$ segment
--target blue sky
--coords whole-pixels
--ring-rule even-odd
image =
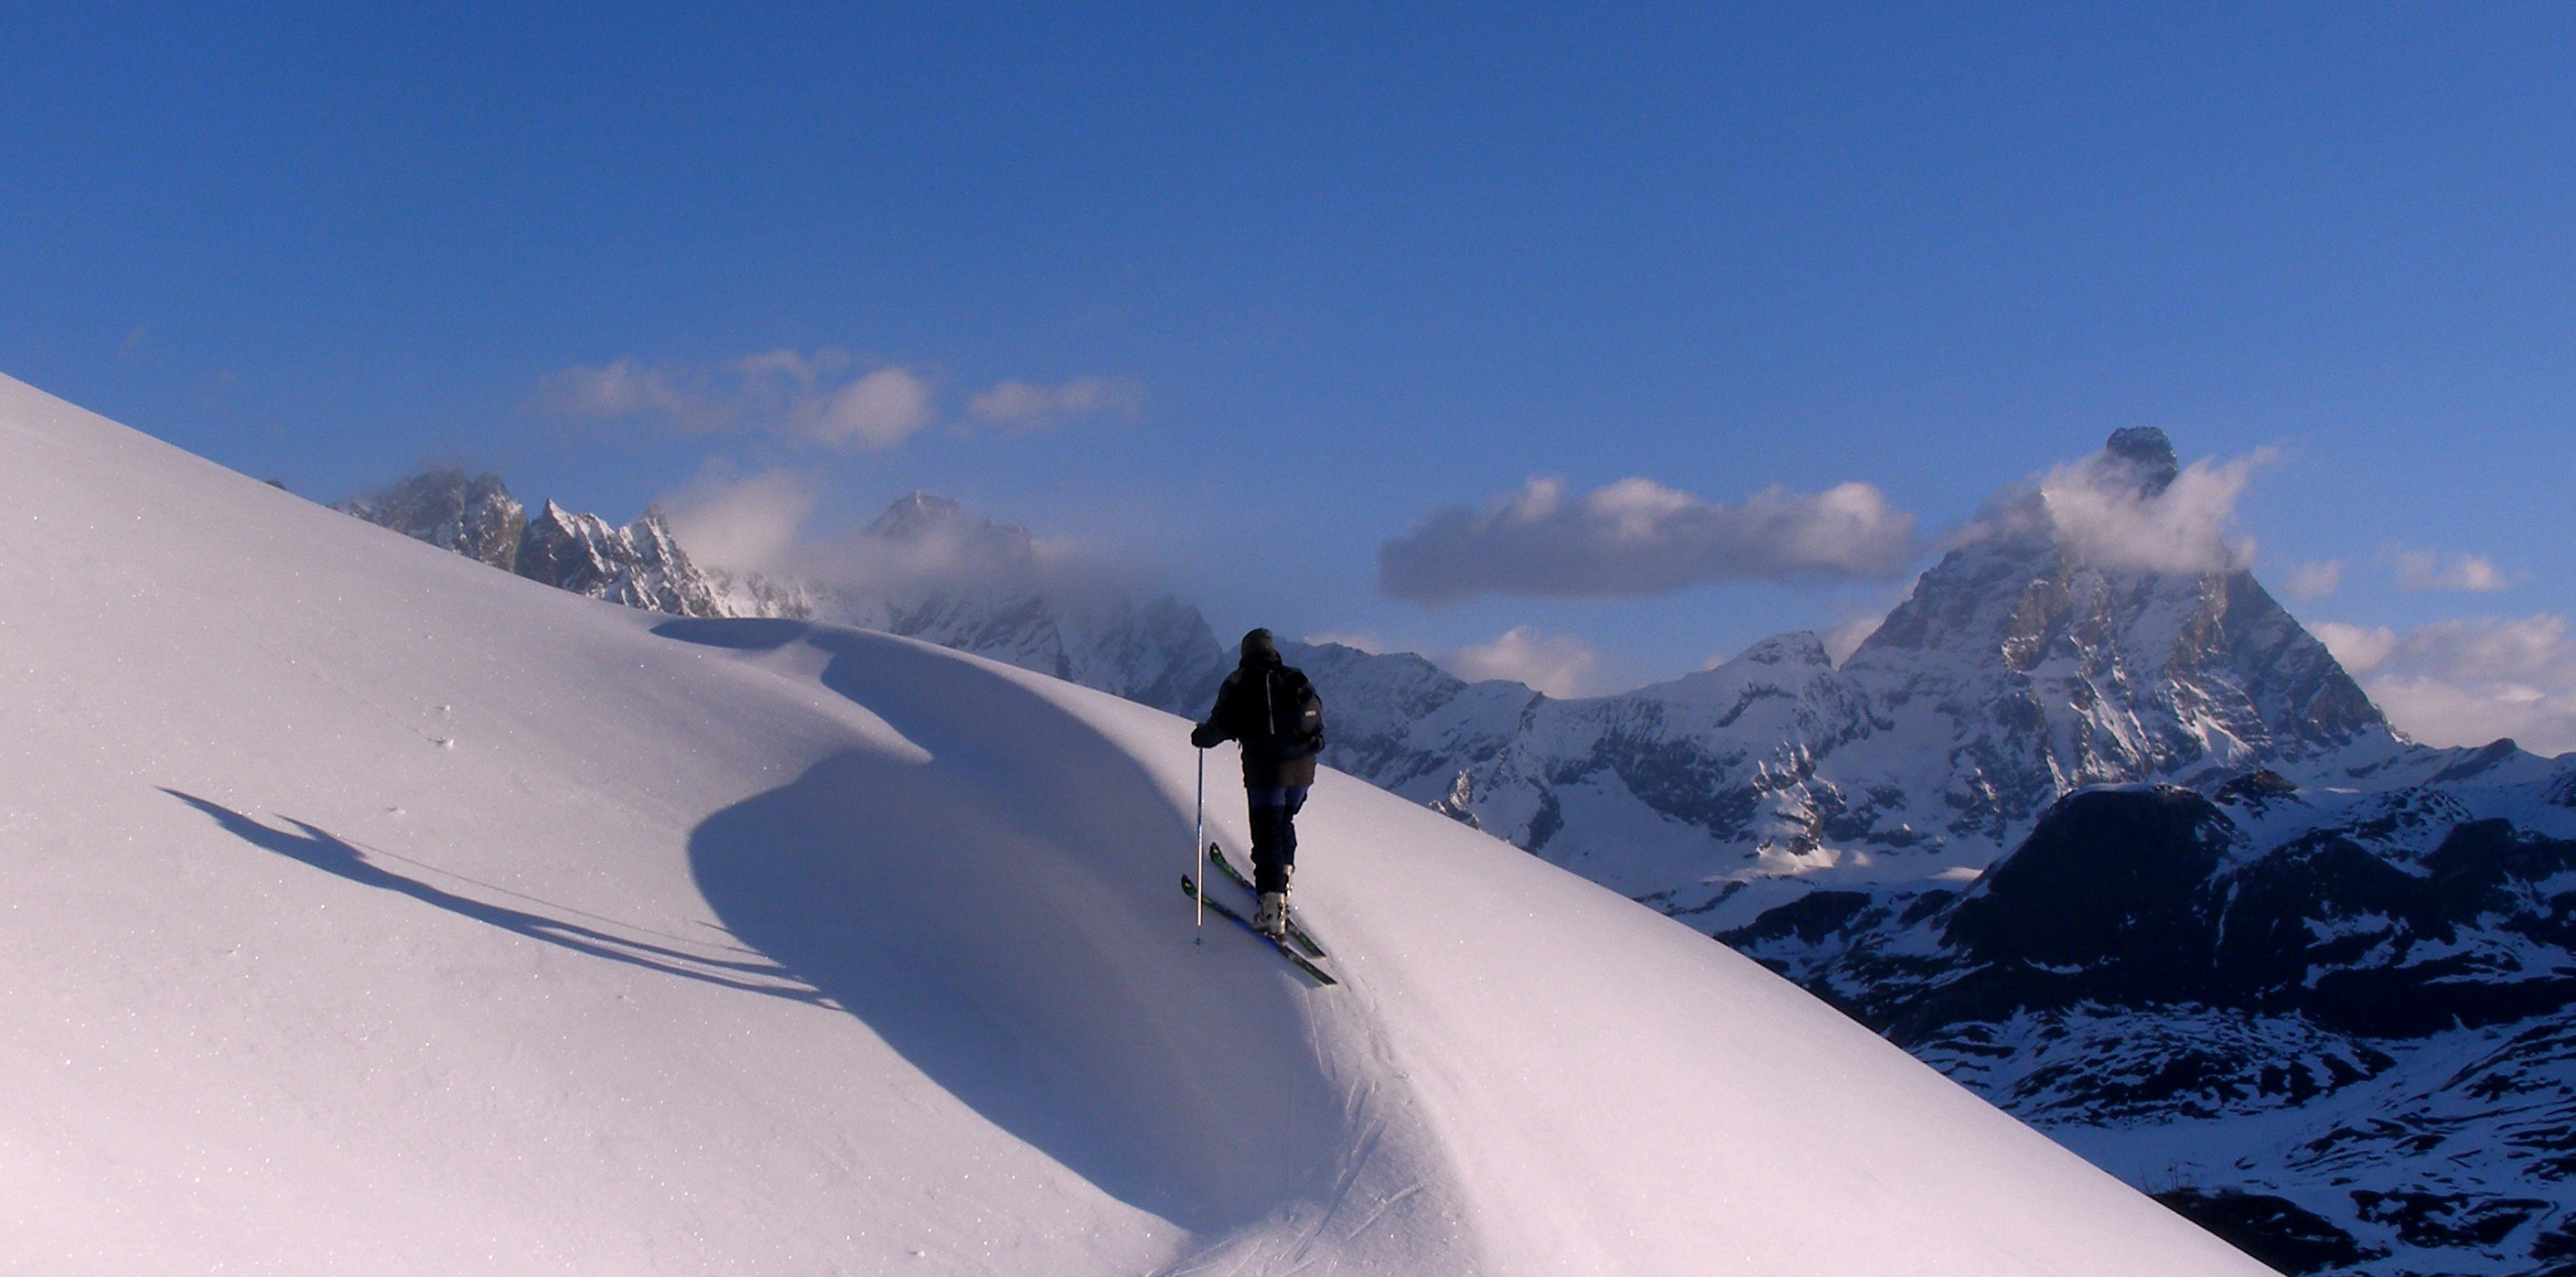
[[[1662,592],[1584,600],[1490,592],[1435,607],[1380,590],[1377,553],[1447,508],[1484,509],[1546,476],[1577,496],[1630,478],[1731,508],[1776,485],[1794,496],[1864,483],[1933,538],[2002,486],[2088,452],[2114,427],[2159,425],[2190,459],[2272,450],[2235,510],[2267,583],[2312,568],[2294,608],[2372,671],[2373,691],[2426,735],[2576,729],[2576,654],[2551,625],[2576,608],[2567,489],[2576,455],[2576,11],[2543,6],[2336,6],[1406,7],[594,7],[23,7],[0,19],[0,370],[232,466],[329,500],[435,461],[496,467],[519,493],[628,518],[650,501],[782,473],[815,497],[818,532],[924,487],[1160,575],[1229,629],[1260,622],[1449,653],[1527,631],[1596,654],[1579,681],[1603,689],[1673,675],[1779,629],[1844,625],[1887,604],[1885,572],[1714,573]],[[830,416],[835,394],[889,369],[866,419]]]

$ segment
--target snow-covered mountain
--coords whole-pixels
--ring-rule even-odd
[[[1752,963],[1660,916],[1377,789],[1327,773],[1310,810],[1301,899],[1346,983],[1316,990],[1240,931],[1197,931],[1171,877],[1187,864],[1194,757],[1175,717],[1066,683],[894,636],[784,619],[676,619],[575,597],[351,521],[0,379],[0,590],[45,604],[0,614],[1,776],[2,983],[0,1265],[36,1272],[1093,1272],[2254,1274],[2253,1264]],[[1214,836],[1240,852],[1239,799],[1214,803]]]
[[[2202,792],[2173,785],[2094,786],[2059,800],[2011,855],[1960,891],[1818,890],[1720,938],[1837,1001],[1866,1023],[2112,1169],[2237,1237],[2284,1272],[2560,1274],[2576,1254],[2576,914],[2576,756],[2540,761],[2504,742],[2481,751],[2448,751],[2450,765],[2416,784],[2311,786],[2259,769]]]
[[[418,474],[374,493],[341,501],[333,508],[506,571],[516,571],[527,524],[524,506],[510,494],[500,477],[489,472],[471,476],[454,469],[435,469]]]
[[[1229,666],[1201,614],[1169,595],[1136,591],[1098,572],[1048,562],[1029,530],[967,513],[953,501],[921,492],[901,498],[850,543],[821,558],[812,575],[741,570],[693,561],[657,509],[621,529],[592,514],[571,514],[550,501],[531,519],[498,476],[437,469],[411,477],[379,493],[338,503],[343,511],[459,554],[585,596],[682,616],[787,618],[848,624],[916,637],[1181,713],[1202,712]]]
[[[1466,684],[1418,660],[1321,646],[1299,653],[1339,712],[1332,761],[1633,896],[1723,928],[1817,885],[1912,882],[1978,872],[2015,844],[2058,797],[2082,785],[2163,779],[2211,785],[2260,764],[2305,779],[2406,771],[2415,756],[2328,653],[2240,566],[2183,574],[2091,563],[2060,530],[2036,491],[1991,512],[1838,669],[1813,634],[1772,637],[1712,670],[1614,697],[1557,701],[1511,683]],[[2152,508],[2177,467],[2160,431],[2122,432],[2097,462],[2121,499]]]
[[[2036,489],[1992,509],[1839,669],[1810,634],[1767,639],[1718,668],[1621,696],[1558,702],[1511,683],[1464,684],[1421,661],[1322,646],[1299,654],[1339,711],[1332,761],[1683,919],[1796,979],[1926,1060],[2291,1272],[2565,1274],[2576,1266],[2576,907],[2576,757],[2540,760],[2503,741],[2482,749],[2430,749],[2404,741],[2316,640],[2223,553],[2193,565],[2106,561],[2070,521],[2108,507],[2153,533],[2181,470],[2160,432],[2124,431],[2082,469],[2079,502]]]
[[[2088,784],[2167,780],[2208,787],[2258,765],[2312,783],[2332,776],[2393,784],[2437,771],[2448,755],[2406,746],[2321,645],[2240,566],[2183,574],[2093,563],[2058,524],[2043,493],[1992,510],[1839,669],[1810,633],[1765,639],[1718,668],[1616,697],[1558,701],[1511,682],[1464,683],[1417,656],[1291,644],[1333,704],[1330,763],[1480,827],[1634,897],[1723,929],[1816,885],[1913,882],[1974,874],[2011,848],[2058,797]],[[624,529],[549,504],[515,536],[518,506],[494,476],[428,473],[343,510],[571,591],[677,614],[829,620],[918,637],[1183,713],[1202,712],[1228,661],[1198,610],[1097,575],[1052,570],[1033,535],[925,493],[904,497],[837,554],[862,569],[807,577],[730,572],[692,564],[656,511]],[[2113,498],[2152,508],[2180,470],[2160,431],[2116,433],[2094,476]]]
[[[735,614],[720,600],[720,581],[690,561],[657,509],[620,528],[592,514],[574,514],[549,501],[531,518],[496,475],[434,469],[411,477],[374,494],[339,502],[336,509],[461,555],[570,592],[648,610],[699,617]]]
[[[839,554],[877,568],[854,582],[835,582],[828,570],[804,589],[807,617],[896,633],[1005,662],[1176,713],[1203,714],[1230,664],[1201,613],[1167,593],[1148,593],[1080,564],[1051,563],[1029,529],[972,514],[950,499],[916,492],[898,500]],[[758,600],[742,599],[744,614],[751,614]]]
[[[2576,1163],[2550,1150],[2576,1139],[2575,916],[2576,760],[2550,764],[2502,742],[2483,750],[2432,750],[2403,741],[2326,651],[2227,553],[2136,562],[2105,555],[2073,521],[2107,508],[2155,533],[2185,474],[2160,432],[2123,431],[2079,469],[2077,492],[2030,490],[1991,508],[1839,668],[1812,634],[1769,638],[1717,668],[1617,697],[1556,701],[1515,683],[1464,683],[1417,656],[1291,645],[1331,705],[1330,763],[1690,923],[1790,976],[1967,1084],[2292,1271],[2528,1273],[2576,1269],[2576,1203],[2559,1186]],[[791,609],[736,593],[720,610],[843,619],[908,633],[1195,714],[1222,668],[1216,642],[1194,609],[1104,589],[1043,591],[1027,534],[916,495],[868,530],[877,551],[985,567],[916,578],[911,592],[796,592]],[[444,512],[417,535],[462,549]]]

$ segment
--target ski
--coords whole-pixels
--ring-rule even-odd
[[[1322,986],[1329,987],[1338,984],[1337,980],[1291,946],[1264,934],[1253,927],[1250,921],[1226,905],[1202,895],[1197,884],[1185,873],[1180,880],[1185,893],[1208,909],[1232,921],[1276,949],[1307,976]]]
[[[1220,871],[1258,899],[1258,890],[1254,883],[1227,859],[1219,846],[1213,843],[1207,847],[1212,860]],[[1330,955],[1301,927],[1292,914],[1288,926],[1289,938],[1311,958],[1324,959]]]

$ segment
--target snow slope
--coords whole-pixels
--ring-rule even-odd
[[[1172,716],[1002,665],[879,634],[777,621],[676,621],[567,595],[311,505],[0,378],[0,646],[0,1162],[0,1267],[53,1273],[274,1272],[2173,1274],[2262,1270],[1750,962],[1663,917],[1392,795],[1328,774],[1309,809],[1300,902],[1348,980],[1316,991],[1239,931],[1195,933],[1174,877],[1186,866],[1194,758]],[[1217,837],[1241,848],[1240,794],[1222,752],[1208,762]]]

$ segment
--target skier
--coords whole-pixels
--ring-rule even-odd
[[[1270,630],[1255,628],[1243,636],[1239,668],[1224,680],[1210,714],[1190,734],[1193,745],[1204,750],[1229,739],[1239,741],[1249,812],[1257,905],[1253,927],[1276,939],[1287,933],[1287,904],[1297,847],[1293,822],[1314,781],[1317,755],[1323,746],[1320,699],[1303,672],[1285,665]]]

